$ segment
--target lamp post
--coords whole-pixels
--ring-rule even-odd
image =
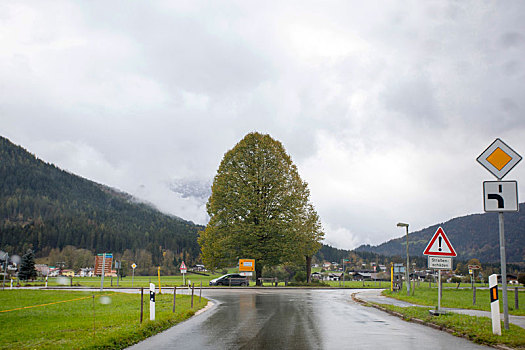
[[[409,249],[408,232],[409,224],[405,223],[399,223],[398,222],[397,227],[405,227],[406,229],[406,253],[407,261],[406,266],[405,277],[407,285],[407,296],[410,296],[410,289],[409,270]]]

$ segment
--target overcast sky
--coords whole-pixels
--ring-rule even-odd
[[[206,183],[212,181],[223,155],[250,131],[266,132],[283,143],[310,189],[312,200],[322,220],[328,244],[347,249],[366,243],[377,244],[405,233],[395,225],[400,221],[409,222],[411,232],[458,216],[483,212],[482,181],[494,178],[474,160],[497,136],[525,156],[525,1],[307,1],[270,1],[0,1],[0,133],[44,160],[86,178],[126,191],[182,218],[205,224],[207,219],[203,197],[188,197],[172,192],[173,183]],[[521,162],[505,179],[525,180],[525,162]],[[525,198],[525,185],[520,185],[520,198]]]

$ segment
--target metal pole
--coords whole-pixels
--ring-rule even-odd
[[[93,293],[92,297],[92,301],[93,317],[93,335],[95,338],[95,296]]]
[[[507,331],[509,328],[508,302],[507,297],[507,287],[506,264],[505,244],[504,227],[504,221],[503,212],[498,212],[499,220],[500,245],[501,272],[502,280],[503,307],[504,315],[504,327]]]
[[[441,270],[438,270],[438,312],[440,311],[441,307]]]
[[[515,309],[518,310],[519,310],[519,300],[518,291],[518,287],[515,287]]]
[[[132,287],[133,289],[134,275],[135,268],[132,268]]]
[[[100,291],[103,291],[103,287],[105,271],[105,258],[106,254],[104,252],[103,255],[103,262],[102,271],[101,284]]]
[[[2,286],[2,290],[6,289],[5,288],[5,279],[7,272],[7,264],[9,256],[8,253],[5,253],[4,258],[5,258],[4,267],[4,272]]]
[[[393,264],[391,261],[391,285],[390,289],[392,293],[393,291],[393,286],[394,270]]]
[[[191,309],[193,309],[194,299],[194,283],[192,283],[192,287],[191,302]],[[231,286],[231,278],[230,280],[230,288]]]
[[[476,303],[476,288],[474,285],[473,290],[473,305],[477,304]]]
[[[159,290],[159,294],[161,294],[161,290],[160,275],[160,265],[158,268],[158,278]]]
[[[143,319],[143,298],[144,294],[143,291],[143,287],[141,287],[141,299],[140,316],[140,323],[142,323]]]
[[[173,302],[173,308],[172,312],[175,313],[176,303],[176,295],[177,293],[176,288],[178,287],[174,286],[174,290],[173,295],[174,293]]]
[[[406,274],[407,288],[407,296],[410,296],[410,289],[409,270],[409,251],[408,230],[409,225],[406,225],[406,252],[407,260],[406,271],[405,276]]]
[[[343,289],[345,286],[345,272],[344,259],[342,259],[343,279]]]

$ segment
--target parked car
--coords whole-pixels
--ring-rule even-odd
[[[228,286],[248,286],[249,282],[246,276],[243,276],[239,274],[227,274],[212,280],[209,283],[210,286],[217,286],[221,285]]]

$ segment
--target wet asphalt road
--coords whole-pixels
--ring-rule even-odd
[[[353,290],[299,290],[237,289],[205,289],[202,294],[216,303],[211,309],[130,348],[135,349],[314,349],[448,349],[489,349],[468,341],[431,328],[407,322],[373,308],[365,307],[353,302],[350,296]]]

